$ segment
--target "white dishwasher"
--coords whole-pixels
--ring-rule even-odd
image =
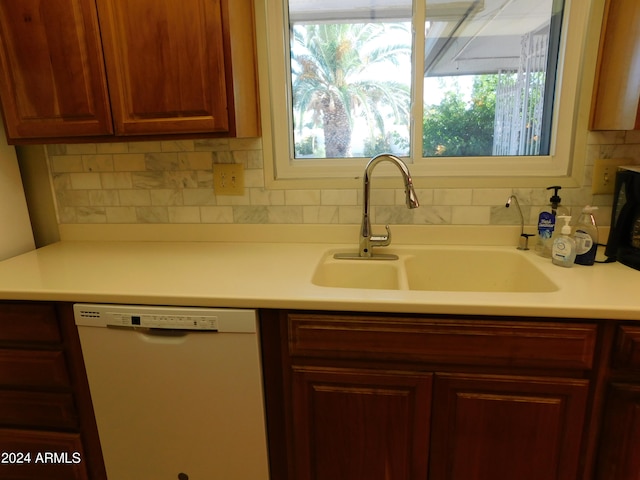
[[[74,312],[81,343],[108,480],[268,480],[268,467],[260,356],[256,311],[240,309],[180,308],[98,304],[74,304]]]

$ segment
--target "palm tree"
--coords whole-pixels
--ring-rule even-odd
[[[364,24],[338,24],[296,25],[293,29],[293,42],[291,55],[293,108],[296,115],[296,127],[301,130],[305,114],[312,111],[311,124],[323,127],[326,158],[349,157],[354,120],[357,115],[362,115],[366,118],[372,138],[377,133],[384,134],[385,114],[381,112],[381,107],[386,107],[397,121],[408,123],[410,103],[410,90],[407,84],[379,78],[381,67],[386,66],[387,70],[398,66],[400,58],[411,54],[410,42],[390,44],[388,32],[395,30],[404,34],[409,30],[405,24],[368,23]]]

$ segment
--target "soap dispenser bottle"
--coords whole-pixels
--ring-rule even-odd
[[[550,198],[550,204],[542,208],[538,217],[538,240],[536,246],[537,253],[545,257],[551,257],[554,233],[557,216],[568,216],[570,213],[568,209],[560,204],[561,199],[557,192],[563,187],[559,186],[551,186],[546,190],[554,190],[554,194]]]
[[[582,265],[594,265],[598,242],[598,233],[595,218],[592,212],[598,208],[587,205],[583,209],[575,228],[574,239],[576,243],[576,256],[575,263]]]
[[[571,227],[569,223],[572,217],[568,216],[558,216],[557,218],[565,223],[562,227],[560,236],[556,237],[553,242],[552,251],[552,262],[557,265],[564,267],[572,267],[576,257],[576,243],[570,235],[571,233]]]

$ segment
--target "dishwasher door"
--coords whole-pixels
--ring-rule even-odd
[[[268,480],[268,467],[260,359],[255,310],[197,309],[78,304],[74,308],[108,479],[116,480]]]

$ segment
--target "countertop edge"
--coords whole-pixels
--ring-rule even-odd
[[[320,287],[311,283],[313,272],[323,255],[336,245],[319,244],[196,242],[78,242],[64,241],[0,262],[0,300],[108,303],[244,308],[287,309],[445,315],[481,315],[579,319],[640,320],[640,303],[637,294],[640,283],[640,272],[616,263],[566,269],[555,266],[532,252],[522,252],[560,286],[557,292],[535,293],[423,292]],[[512,247],[481,247],[511,250]]]

